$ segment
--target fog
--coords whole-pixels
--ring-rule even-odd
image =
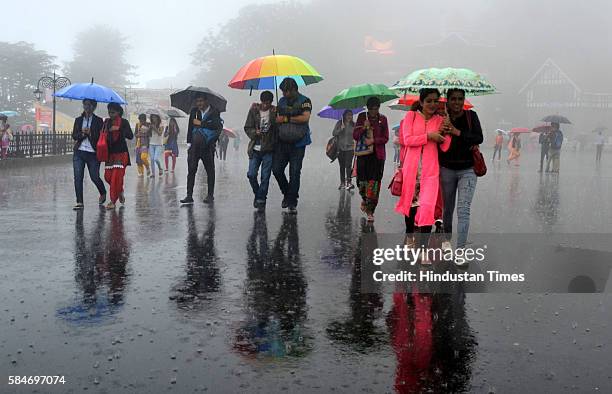
[[[480,0],[421,2],[404,0],[377,2],[339,0],[333,1],[318,0],[276,3],[265,3],[231,0],[220,2],[188,0],[176,1],[110,1],[94,3],[91,7],[72,1],[36,2],[36,12],[26,12],[24,3],[12,2],[3,5],[2,41],[27,41],[55,56],[60,69],[73,58],[73,42],[78,32],[93,25],[105,25],[120,31],[129,46],[125,54],[126,61],[135,67],[130,79],[133,87],[164,88],[176,89],[192,83],[209,86],[229,98],[227,121],[234,126],[239,125],[249,102],[257,98],[245,92],[228,89],[227,83],[241,66],[252,58],[276,52],[297,55],[309,61],[325,78],[321,83],[303,89],[313,100],[316,109],[323,107],[337,91],[352,84],[368,82],[391,84],[417,68],[437,66],[467,67],[483,74],[498,87],[500,94],[472,100],[488,128],[523,126],[532,127],[545,113],[566,113],[570,117],[579,117],[574,127],[584,131],[609,121],[612,105],[612,50],[612,34],[608,33],[612,20],[612,3],[597,0],[589,1],[588,8],[569,1],[492,1]],[[558,89],[545,91],[545,98],[538,92],[529,92],[529,84],[537,73],[548,60],[548,69],[554,68],[564,81]],[[194,54],[205,49],[210,56],[205,64],[194,62]],[[387,110],[394,123],[401,118],[402,112]],[[537,103],[527,104],[529,94]],[[590,100],[598,103],[583,104]]]

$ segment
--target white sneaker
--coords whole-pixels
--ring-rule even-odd
[[[452,250],[452,246],[450,241],[443,241],[441,244],[441,248],[443,251]]]

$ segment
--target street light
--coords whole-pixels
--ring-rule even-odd
[[[53,77],[45,76],[40,78],[37,84],[37,89],[33,92],[37,100],[40,101],[42,94],[41,87],[48,89],[53,89],[53,108],[52,131],[54,135],[56,131],[56,99],[55,94],[58,89],[61,89],[71,84],[70,80],[68,78],[60,76],[56,76],[55,70],[53,73]]]

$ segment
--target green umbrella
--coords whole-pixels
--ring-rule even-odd
[[[420,89],[427,88],[441,89],[444,92],[450,89],[461,89],[465,91],[466,95],[473,96],[492,94],[496,92],[496,88],[481,75],[468,69],[460,68],[430,68],[415,71],[391,86],[391,90],[398,90],[413,93],[418,93]]]
[[[382,84],[359,84],[343,90],[332,99],[329,104],[333,108],[357,108],[366,106],[367,100],[372,97],[377,97],[382,103],[398,98],[397,94],[386,86]]]

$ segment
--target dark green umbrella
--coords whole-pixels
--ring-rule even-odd
[[[170,95],[171,101],[171,106],[179,109],[186,113],[189,113],[194,105],[195,97],[199,94],[205,94],[208,100],[209,104],[220,112],[225,112],[226,110],[227,100],[220,94],[210,89],[205,87],[190,86],[183,90]]]
[[[542,119],[542,121],[551,123],[566,124],[571,124],[571,123],[566,117],[559,115],[549,115]]]
[[[376,97],[383,103],[398,98],[397,94],[386,86],[382,84],[359,84],[343,90],[332,99],[329,104],[333,108],[357,108],[366,106],[367,100],[372,97]]]

